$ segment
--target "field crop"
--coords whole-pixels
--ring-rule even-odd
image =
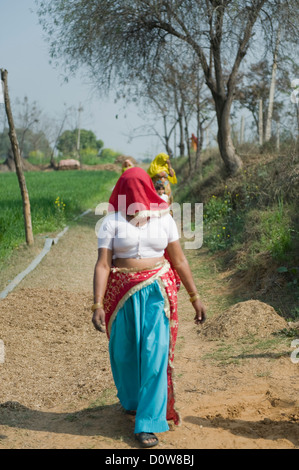
[[[47,172],[29,172],[25,174],[30,200],[33,230],[34,234],[51,232],[55,232],[85,210],[93,208],[99,203],[107,200],[118,176],[116,172],[104,171],[75,171]],[[1,173],[0,178],[0,261],[7,257],[13,249],[25,241],[23,212],[21,195],[16,174],[12,173]]]

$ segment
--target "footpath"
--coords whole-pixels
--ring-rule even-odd
[[[97,251],[94,229],[97,219],[91,212],[83,217],[65,233],[36,267],[0,303],[0,339],[6,351],[0,366],[0,449],[138,449],[138,444],[133,436],[134,418],[126,415],[118,403],[109,363],[107,337],[94,329],[91,322],[92,280]],[[284,320],[257,302],[242,304],[239,310],[234,307],[235,299],[229,274],[218,272],[211,256],[203,249],[187,255],[202,298],[208,308],[208,320],[204,326],[198,327],[193,323],[193,311],[184,288],[179,291],[179,329],[175,360],[177,406],[182,418],[181,426],[159,435],[160,443],[158,449],[277,449],[299,448],[298,364],[291,361],[291,339],[278,334],[284,327]],[[11,279],[9,268],[1,273],[3,285]],[[24,266],[24,260],[19,259],[20,271]]]

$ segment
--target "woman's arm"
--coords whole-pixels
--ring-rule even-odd
[[[169,171],[169,174],[172,178],[174,175],[174,171],[171,165],[170,160],[167,160],[168,167]]]
[[[188,293],[196,293],[197,289],[193,279],[192,273],[188,262],[184,254],[179,241],[175,241],[168,244],[167,249],[168,254],[172,264],[174,268],[177,272],[182,282]],[[192,304],[193,307],[196,313],[194,319],[196,324],[203,323],[206,317],[206,309],[200,299],[196,299]],[[189,296],[192,297],[192,295]]]
[[[107,285],[107,283],[112,263],[112,250],[105,248],[100,248],[98,251],[98,258],[95,266],[94,273],[93,287],[94,293],[94,304],[98,304],[102,305]],[[105,332],[105,313],[103,307],[98,307],[100,308],[95,309],[93,314],[92,321],[95,327],[98,331]]]

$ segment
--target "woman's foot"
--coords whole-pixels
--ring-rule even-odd
[[[152,447],[158,444],[159,442],[158,438],[152,433],[140,432],[142,433],[139,433],[135,434],[135,438],[138,440],[142,447]]]

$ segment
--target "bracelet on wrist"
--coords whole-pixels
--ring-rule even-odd
[[[96,309],[100,308],[103,308],[103,303],[96,303],[92,305],[91,310],[93,313]]]
[[[189,299],[191,303],[192,303],[198,299],[200,299],[200,297],[198,293],[197,295],[195,295],[191,297],[189,298],[191,299]]]

